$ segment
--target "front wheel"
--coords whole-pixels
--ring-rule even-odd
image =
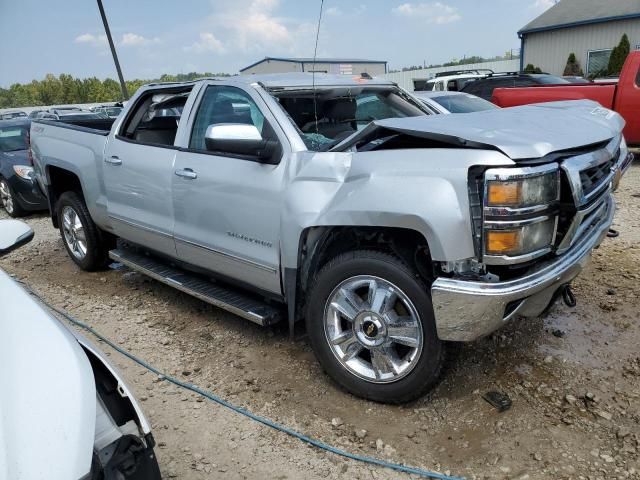
[[[5,210],[10,216],[15,218],[23,216],[27,213],[22,207],[16,197],[15,193],[5,178],[0,178],[0,201]]]
[[[404,403],[420,397],[433,387],[438,380],[444,361],[444,348],[437,336],[429,288],[407,265],[395,256],[375,251],[356,251],[340,255],[323,267],[317,276],[310,293],[307,318],[307,328],[313,349],[324,370],[341,386],[355,395],[383,403]]]

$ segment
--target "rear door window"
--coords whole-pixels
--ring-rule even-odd
[[[192,85],[186,88],[162,90],[153,90],[143,95],[137,102],[130,112],[120,132],[120,136],[134,142],[159,146],[173,146],[181,116],[181,113],[191,91]]]

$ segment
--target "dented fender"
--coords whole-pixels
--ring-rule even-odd
[[[304,230],[311,227],[333,226],[366,227],[389,227],[404,228],[418,232],[426,238],[433,260],[449,260],[469,258],[474,256],[468,189],[468,171],[471,166],[511,166],[515,163],[500,152],[493,150],[431,148],[425,149],[387,150],[364,152],[303,152],[295,156],[290,173],[292,177],[281,216],[283,268],[297,268],[299,241]]]

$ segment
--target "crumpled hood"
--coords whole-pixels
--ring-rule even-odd
[[[88,473],[91,465],[95,423],[95,381],[89,360],[76,339],[62,324],[52,317],[27,293],[4,272],[0,271],[0,478],[16,480],[64,480],[77,479]]]
[[[499,150],[514,160],[539,158],[553,152],[578,148],[608,140],[620,134],[624,126],[624,121],[620,115],[602,107],[598,103],[588,100],[553,102],[464,114],[440,115],[387,119],[373,122],[332,149],[336,151],[344,151],[362,140],[375,137],[377,130],[382,129],[390,133],[395,132],[445,143],[464,148],[486,148]]]

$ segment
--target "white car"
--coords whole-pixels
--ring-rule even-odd
[[[155,443],[148,422],[131,392],[115,369],[96,346],[61,323],[6,273],[0,269],[0,377],[2,381],[0,392],[0,479],[23,480],[68,480],[91,479],[114,480],[157,480],[161,478],[153,448]],[[17,220],[0,220],[0,256],[30,241],[34,234],[27,225]]]
[[[424,80],[414,79],[414,91],[460,91],[469,83],[478,79],[484,78],[489,74],[493,73],[493,70],[466,70],[443,72],[437,73],[434,79]]]
[[[436,114],[467,113],[497,109],[498,107],[494,104],[474,95],[461,92],[447,91],[432,91],[430,92],[414,92],[414,96],[420,100],[431,110]]]

